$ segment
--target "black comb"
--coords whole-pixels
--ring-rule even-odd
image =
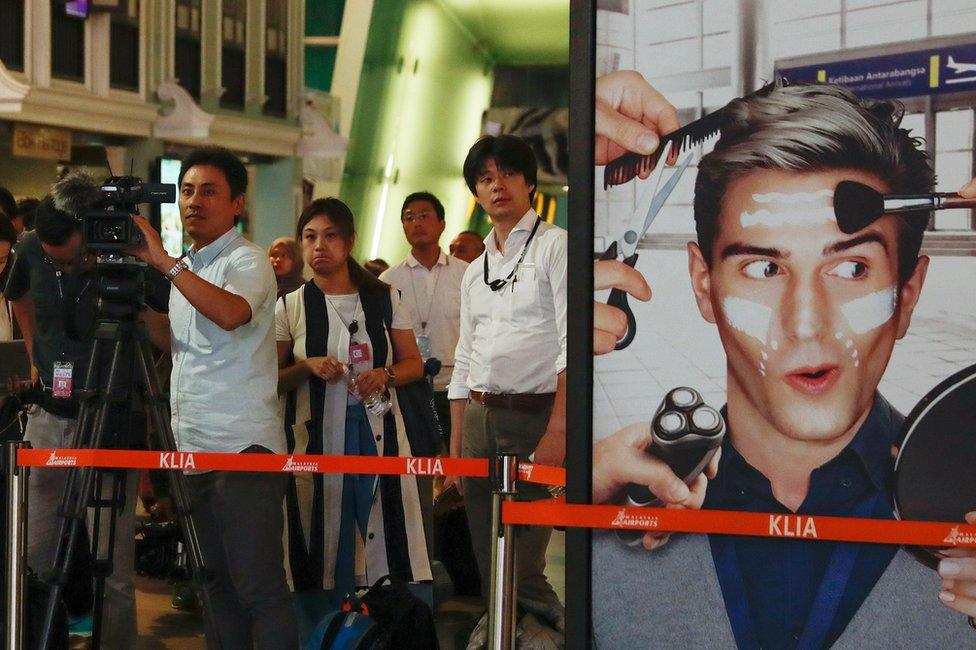
[[[675,165],[682,153],[717,134],[725,124],[726,116],[726,107],[722,108],[661,137],[659,146],[653,154],[645,155],[629,152],[606,164],[604,176],[604,190],[628,182],[642,172],[653,170],[664,152],[668,151],[666,163],[669,167]],[[752,95],[768,94],[776,84],[772,82],[755,91]],[[784,86],[788,83],[784,78],[779,85]]]

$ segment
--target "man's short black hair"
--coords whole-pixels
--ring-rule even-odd
[[[248,182],[247,170],[239,157],[225,148],[217,147],[204,147],[193,150],[182,162],[178,180],[179,185],[182,185],[183,177],[190,168],[199,165],[215,167],[222,172],[230,188],[230,198],[235,199],[246,191]]]
[[[55,208],[54,200],[49,194],[39,203],[34,215],[34,229],[40,241],[51,246],[59,246],[65,244],[75,232],[80,232],[80,221],[73,215]]]
[[[416,201],[427,201],[433,206],[439,220],[445,221],[445,211],[443,205],[435,195],[427,191],[421,191],[409,194],[404,200],[401,209],[401,215],[410,203]]]
[[[1,213],[12,219],[15,217],[16,207],[16,202],[11,192],[4,187],[0,185],[0,213]]]
[[[484,135],[470,148],[463,165],[463,174],[467,185],[472,194],[477,195],[475,188],[478,177],[483,173],[489,160],[493,160],[496,166],[501,170],[512,171],[522,174],[526,183],[532,187],[529,196],[530,202],[534,200],[537,181],[537,162],[531,147],[520,138],[509,133],[498,136]]]
[[[37,198],[29,197],[18,201],[16,210],[17,216],[21,218],[24,230],[33,230],[34,226],[34,220],[35,212],[40,201]]]

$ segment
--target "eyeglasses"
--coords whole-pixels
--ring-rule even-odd
[[[404,213],[401,217],[401,221],[404,223],[411,223],[415,221],[425,221],[435,215],[433,212],[429,211],[416,212],[418,213],[408,212]]]

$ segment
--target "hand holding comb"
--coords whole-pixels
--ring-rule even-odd
[[[604,189],[628,182],[643,172],[649,172],[656,167],[662,155],[667,151],[666,164],[674,167],[682,153],[717,134],[725,124],[727,119],[727,107],[723,107],[660,138],[659,146],[654,153],[647,155],[628,153],[617,158],[607,164],[604,173]],[[757,90],[753,95],[767,94],[775,87],[775,81]],[[785,79],[780,85],[785,85]]]

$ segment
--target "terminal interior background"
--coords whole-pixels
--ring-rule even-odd
[[[147,181],[175,181],[181,156],[203,143],[227,147],[246,160],[250,176],[246,217],[237,227],[259,246],[266,247],[277,237],[291,235],[304,203],[321,196],[339,196],[353,208],[358,235],[354,256],[361,261],[381,256],[394,264],[408,252],[399,220],[401,202],[410,193],[425,189],[440,197],[446,209],[447,228],[441,242],[444,249],[456,233],[469,228],[486,234],[490,226],[464,184],[461,167],[467,149],[484,132],[516,132],[531,140],[545,163],[535,207],[547,220],[566,227],[568,181],[565,174],[569,94],[569,0],[499,0],[489,3],[460,0],[99,0],[71,3],[60,0],[0,0],[0,182],[18,198],[44,196],[52,182],[69,170],[87,170],[98,180],[131,172]],[[137,584],[141,647],[200,648],[204,645],[199,614],[171,610],[172,585],[143,578]],[[466,636],[482,612],[475,599],[450,601],[436,616],[444,648]],[[149,216],[162,230],[169,253],[179,255],[185,246],[176,205],[165,205]],[[552,581],[562,592],[563,554],[561,536],[551,546]]]
[[[486,233],[489,227],[463,183],[460,167],[468,147],[486,129],[500,132],[519,122],[535,133],[551,156],[553,172],[541,179],[539,207],[548,220],[566,224],[565,138],[568,112],[569,4],[567,0],[472,2],[465,0],[115,0],[90,0],[66,5],[64,0],[0,0],[0,177],[17,198],[41,195],[64,169],[85,168],[98,178],[130,172],[147,180],[172,177],[182,154],[203,143],[225,146],[246,159],[251,177],[243,232],[261,247],[291,232],[304,202],[320,196],[340,196],[357,215],[357,258],[402,259],[407,249],[397,217],[405,195],[427,189],[441,198],[447,213],[445,244],[458,232],[470,228]],[[161,208],[164,232],[178,227],[175,205]],[[75,5],[88,6],[87,19],[68,15]],[[166,239],[174,248],[180,245],[178,232]]]

